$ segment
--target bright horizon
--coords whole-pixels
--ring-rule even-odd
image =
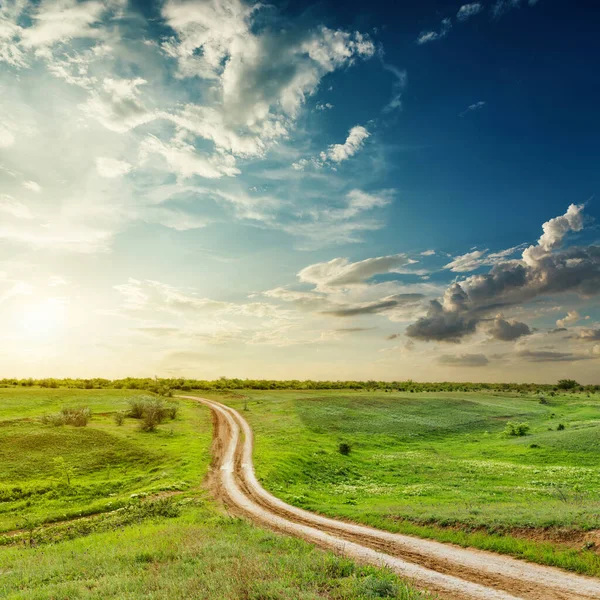
[[[600,383],[600,301],[599,169],[598,54],[587,7],[554,0],[434,1],[390,8],[388,1],[261,4],[234,0],[167,0],[155,3],[109,0],[7,1],[0,10],[0,377],[154,377],[419,381],[526,382],[551,383],[570,377],[584,384]]]

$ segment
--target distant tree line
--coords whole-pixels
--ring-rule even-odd
[[[258,390],[339,390],[399,392],[479,392],[477,391],[551,394],[561,391],[600,393],[600,385],[580,385],[577,381],[570,379],[561,380],[556,384],[516,383],[429,382],[403,381],[326,381],[304,380],[260,380],[222,377],[216,380],[202,380],[182,378],[128,378],[113,380],[101,378],[83,379],[64,378],[24,379],[5,378],[0,380],[0,387],[24,387],[35,386],[48,388],[97,389],[123,389],[142,390],[169,397],[174,392],[195,390],[199,391]]]

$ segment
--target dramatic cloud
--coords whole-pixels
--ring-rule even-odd
[[[572,247],[557,251],[568,231],[579,231],[583,225],[582,206],[571,205],[566,214],[549,221],[542,226],[544,232],[535,246],[530,246],[523,251],[522,259],[496,263],[488,274],[474,275],[449,287],[441,300],[432,300],[427,316],[420,319],[407,328],[407,336],[419,339],[458,342],[465,336],[472,334],[485,316],[501,307],[520,305],[541,296],[570,292],[588,296],[600,293],[600,246]]]
[[[451,19],[445,18],[442,22],[439,32],[431,31],[425,31],[420,33],[417,39],[417,43],[420,45],[441,39],[445,37],[448,34],[452,27]]]
[[[505,320],[499,316],[496,317],[487,331],[492,338],[502,341],[512,341],[524,336],[530,335],[532,332],[527,324],[513,320]]]
[[[463,22],[480,13],[483,9],[482,3],[477,2],[475,3],[471,3],[461,6],[457,14],[457,19]]]
[[[484,354],[463,354],[459,355],[441,355],[438,359],[439,363],[446,366],[467,367],[483,367],[489,365],[489,360]]]
[[[326,27],[305,31],[284,27],[271,32],[262,21],[260,27],[254,26],[263,4],[246,5],[238,0],[217,0],[213,2],[192,4],[178,0],[170,0],[163,6],[163,15],[177,35],[163,44],[164,50],[177,60],[180,78],[198,77],[213,82],[209,96],[212,106],[186,106],[180,116],[172,117],[177,124],[214,143],[216,147],[241,156],[262,155],[273,142],[287,136],[305,100],[315,92],[324,76],[359,59],[372,57],[375,50],[374,44],[362,34],[330,29]]]

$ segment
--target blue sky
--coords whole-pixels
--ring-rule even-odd
[[[550,381],[563,376],[593,382],[600,358],[599,154],[598,51],[594,38],[600,16],[594,3],[551,0],[494,0],[486,2],[277,2],[265,5],[237,0],[138,2],[111,0],[10,1],[0,4],[0,354],[4,376],[125,375],[349,378]]]

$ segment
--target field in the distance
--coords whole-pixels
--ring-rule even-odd
[[[416,393],[292,391],[263,392],[250,391],[237,394],[210,394],[242,411],[254,429],[256,473],[265,487],[284,500],[307,509],[384,528],[502,552],[595,575],[600,575],[599,535],[594,530],[600,529],[600,397],[579,392],[546,397],[544,404],[536,394],[494,393]],[[508,421],[529,423],[530,430],[526,436],[507,436],[502,433]],[[350,445],[350,453],[344,456],[338,449],[341,442]]]
[[[13,600],[136,599],[190,598],[212,600],[262,599],[285,600],[342,600],[381,597],[409,600],[430,598],[399,581],[397,577],[379,569],[364,567],[298,540],[264,531],[227,514],[212,502],[202,484],[209,468],[212,433],[210,412],[193,401],[176,399],[179,410],[175,419],[167,419],[153,432],[141,432],[138,419],[127,418],[118,426],[114,414],[127,409],[129,399],[148,395],[144,391],[103,389],[89,390],[0,387],[0,597]],[[85,427],[56,426],[42,422],[43,414],[57,414],[63,407],[90,407],[93,416]]]

